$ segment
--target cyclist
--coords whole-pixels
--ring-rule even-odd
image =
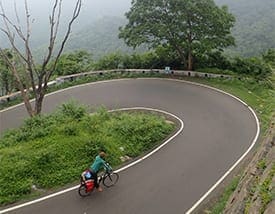
[[[104,158],[106,155],[107,154],[103,151],[101,151],[96,157],[94,161],[90,167],[90,169],[92,176],[94,179],[94,184],[96,188],[99,192],[102,192],[103,190],[99,185],[97,179],[97,174],[101,168],[108,168],[108,166],[107,166],[105,161]]]

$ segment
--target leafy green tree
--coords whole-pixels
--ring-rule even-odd
[[[168,45],[174,48],[182,62],[191,71],[193,67],[193,59],[197,53],[206,53],[214,49],[221,49],[234,44],[234,38],[230,35],[230,31],[234,24],[235,18],[228,11],[227,7],[218,7],[213,0],[133,0],[130,11],[126,13],[128,24],[120,29],[119,37],[124,39],[127,45],[136,47],[144,43],[149,44],[151,48],[161,45]]]
[[[10,93],[13,91],[15,84],[15,79],[11,72],[9,70],[8,65],[5,61],[0,58],[0,82],[1,90],[0,88],[1,93],[0,96],[3,95],[5,95]],[[7,49],[3,51],[6,53],[7,57],[11,59],[13,56],[11,52]]]
[[[224,70],[229,69],[230,69],[231,65],[230,58],[229,58],[224,55],[223,55],[221,51],[214,50],[214,51],[208,53],[207,55],[203,54],[202,55],[198,54],[196,60],[196,69],[199,68],[215,68]]]
[[[13,91],[15,83],[14,77],[13,76],[8,69],[0,64],[0,80],[1,92],[0,96],[9,94]]]
[[[257,57],[245,58],[235,57],[232,64],[231,70],[237,73],[238,73],[251,76],[255,78],[258,81],[265,81],[272,75],[272,71],[269,65],[261,58]]]
[[[99,70],[110,69],[124,68],[127,69],[152,69],[157,68],[164,67],[168,65],[173,67],[174,68],[180,68],[180,61],[178,60],[174,51],[168,47],[159,46],[155,50],[149,51],[142,53],[135,53],[131,55],[123,54],[119,52],[109,54],[101,58],[93,64],[93,69]]]
[[[141,54],[132,54],[129,59],[131,59],[130,60],[127,66],[126,62],[125,64],[126,66],[133,69],[137,68],[139,69],[143,68],[150,69],[156,67],[159,63],[159,59],[155,52],[151,51]]]
[[[122,66],[124,67],[123,63],[124,61],[125,56],[121,53],[119,52],[115,52],[117,53],[113,53],[106,55],[98,60],[94,65],[94,69],[99,70],[112,69],[116,69]]]
[[[275,49],[270,49],[266,51],[267,52],[263,54],[263,59],[266,63],[270,64],[273,69],[275,69]]]
[[[86,51],[80,50],[81,51],[76,51],[71,53],[63,54],[60,58],[56,66],[56,70],[55,71],[57,75],[67,75],[84,72],[89,70],[91,68],[93,60],[92,59],[92,55]]]
[[[158,57],[159,61],[159,65],[158,68],[162,67],[169,66],[175,69],[183,69],[180,58],[177,56],[177,52],[172,48],[174,47],[168,46],[157,46],[159,47],[155,48],[155,52]]]

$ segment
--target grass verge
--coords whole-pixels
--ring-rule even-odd
[[[121,157],[127,156],[134,158],[146,152],[154,147],[175,130],[176,126],[172,123],[168,123],[163,116],[141,112],[108,113],[105,109],[100,109],[94,114],[90,115],[85,107],[71,102],[62,105],[56,112],[50,115],[43,115],[26,120],[23,126],[18,129],[6,132],[0,140],[0,158],[1,162],[0,169],[0,205],[4,205],[35,196],[50,189],[59,187],[77,180],[81,172],[86,169],[97,154],[99,150],[103,149],[108,153],[107,161],[114,167],[123,163]]]
[[[206,210],[205,213],[217,214],[221,214],[224,209],[229,198],[232,193],[236,188],[238,185],[240,178],[240,176],[237,176],[233,178],[231,182],[225,189],[223,194],[219,199],[218,203],[215,204],[210,210]]]

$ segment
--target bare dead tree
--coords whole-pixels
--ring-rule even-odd
[[[66,31],[60,43],[60,45],[56,50],[56,40],[60,22],[62,9],[62,0],[55,0],[49,18],[50,27],[48,49],[43,61],[42,65],[38,66],[34,61],[33,52],[30,45],[31,29],[31,22],[32,22],[27,0],[25,0],[25,15],[26,23],[24,32],[15,4],[16,24],[6,15],[2,1],[0,0],[0,17],[2,17],[4,26],[0,28],[0,29],[6,36],[11,47],[12,53],[17,57],[12,57],[7,56],[5,49],[0,46],[0,57],[5,61],[16,80],[17,86],[21,92],[22,97],[28,113],[31,117],[41,113],[43,100],[47,90],[49,81],[55,70],[58,61],[63,51],[72,29],[72,25],[79,15],[82,4],[82,0],[76,0],[76,3],[72,13],[72,16],[68,23]],[[22,41],[24,45],[24,49],[22,50],[17,46],[16,39]],[[33,106],[30,100],[30,93],[32,92],[35,100]],[[22,70],[20,74],[20,69],[24,68],[22,73]],[[13,60],[16,58],[17,61]]]

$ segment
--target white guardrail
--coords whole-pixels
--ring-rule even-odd
[[[116,73],[120,74],[125,73],[145,74],[153,73],[164,74],[178,76],[202,77],[205,78],[232,78],[232,76],[230,75],[218,74],[209,73],[205,73],[193,71],[178,70],[152,69],[117,69],[113,70],[95,71],[93,71],[83,73],[79,73],[70,75],[57,77],[56,80],[49,82],[48,85],[49,87],[56,84],[62,84],[63,82],[76,80],[76,79],[87,76],[100,75],[102,75],[108,73]],[[22,93],[19,91],[8,95],[2,96],[0,98],[0,104],[3,103],[7,102],[16,98]]]

